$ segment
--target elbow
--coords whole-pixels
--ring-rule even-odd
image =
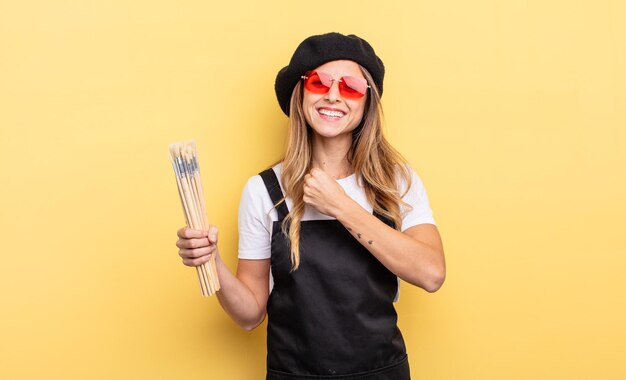
[[[258,325],[241,325],[240,327],[247,332],[249,332],[255,329]]]
[[[249,324],[240,324],[240,327],[247,332],[249,332],[253,330],[257,327],[258,327],[260,323],[251,323]]]
[[[259,326],[264,320],[265,319],[265,315],[263,315],[263,317],[256,321],[239,323],[239,326],[244,330],[248,332],[252,331],[253,330]]]
[[[440,289],[444,282],[446,277],[445,268],[444,268],[437,270],[431,277],[431,278],[427,285],[423,288],[428,292],[433,293]]]

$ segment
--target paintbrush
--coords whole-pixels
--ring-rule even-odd
[[[199,168],[196,149],[196,145],[194,141],[187,141],[169,145],[170,158],[175,174],[180,200],[182,205],[186,223],[189,228],[199,230],[208,231],[209,226]],[[201,289],[202,295],[206,297],[211,295],[220,289],[220,286],[215,266],[215,259],[212,255],[210,261],[196,267]]]

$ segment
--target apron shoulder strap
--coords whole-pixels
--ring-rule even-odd
[[[278,179],[273,169],[269,168],[259,174],[263,180],[270,197],[276,208],[278,215],[278,221],[282,221],[287,215],[289,211],[284,200],[283,201],[284,196],[281,189]]]

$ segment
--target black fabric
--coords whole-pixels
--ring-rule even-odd
[[[282,221],[286,217],[288,213],[288,209],[285,202],[281,200],[283,200],[283,196],[278,179],[273,169],[271,168],[259,173],[267,189],[273,204],[275,205],[281,202],[276,208],[278,215],[278,221]]]
[[[267,303],[268,322],[267,339],[267,379],[307,379],[316,377],[346,379],[385,379],[404,380],[410,378],[408,367],[404,342],[397,325],[397,315],[393,305],[393,300],[397,292],[397,277],[389,271],[336,220],[301,221],[300,267],[292,272],[288,237],[281,232],[280,221],[274,221],[271,246],[271,269],[274,281],[274,286]],[[268,192],[275,193],[277,188],[269,181]],[[271,196],[282,198],[282,192]],[[269,173],[261,176],[269,179]]]
[[[268,370],[266,380],[290,380],[321,379],[354,380],[399,380],[410,379],[410,369],[408,359],[406,356],[400,362],[375,370],[364,373],[359,373],[347,375],[329,376],[319,376],[313,375],[309,376],[305,375],[295,375],[278,371]]]
[[[380,95],[383,93],[383,82],[385,70],[382,60],[376,55],[374,50],[368,42],[355,35],[345,35],[338,33],[327,33],[306,38],[296,49],[290,61],[289,65],[280,70],[275,80],[275,90],[279,104],[284,113],[289,117],[289,105],[292,93],[296,84],[307,71],[314,69],[327,62],[338,60],[351,60],[366,68],[372,77]]]

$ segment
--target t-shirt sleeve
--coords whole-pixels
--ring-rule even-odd
[[[406,194],[402,198],[410,207],[405,206],[401,208],[402,218],[402,224],[401,231],[404,231],[409,228],[421,224],[436,224],[430,207],[426,190],[421,179],[415,171],[410,167],[408,167],[411,177],[411,182],[410,187]],[[401,195],[406,188],[406,182],[401,187]]]
[[[261,177],[257,175],[249,179],[243,189],[239,209],[238,219],[239,247],[238,257],[241,259],[267,259],[271,257],[271,239],[270,241],[272,221],[269,213],[272,207],[272,203],[263,183]]]

